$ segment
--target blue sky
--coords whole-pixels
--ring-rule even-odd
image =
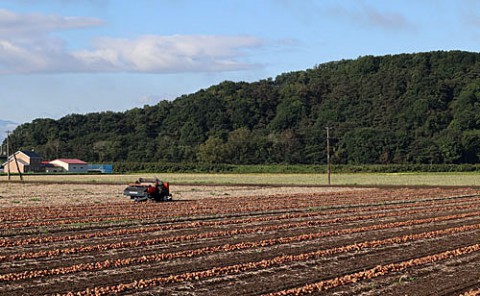
[[[420,52],[436,50],[457,50],[478,51],[480,43],[480,1],[468,0],[212,0],[0,0],[0,119],[17,123],[29,122],[37,118],[59,118],[71,113],[87,113],[111,110],[122,111],[147,104],[152,105],[163,99],[172,99],[227,80],[250,82],[276,76],[282,73],[310,68],[332,60],[353,59],[360,56]]]

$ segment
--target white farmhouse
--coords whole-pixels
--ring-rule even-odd
[[[79,173],[87,173],[88,171],[88,163],[78,159],[56,159],[52,161],[50,161],[50,164],[54,165],[56,167],[62,167],[66,172]]]

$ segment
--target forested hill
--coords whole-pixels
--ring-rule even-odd
[[[92,162],[139,161],[196,162],[246,164],[281,163],[326,163],[326,127],[331,127],[332,158],[335,163],[363,164],[370,163],[477,163],[480,157],[480,54],[460,51],[440,52],[362,57],[355,60],[345,60],[321,64],[309,70],[282,74],[275,78],[251,83],[227,81],[189,95],[184,95],[172,101],[161,101],[157,105],[134,109],[124,112],[105,112],[82,115],[72,114],[58,120],[38,119],[20,126],[13,132],[11,139],[15,149],[34,149],[48,159],[59,157],[73,157]]]

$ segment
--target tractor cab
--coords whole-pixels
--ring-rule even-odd
[[[168,201],[172,200],[172,196],[169,190],[169,183],[161,181],[157,178],[139,178],[133,183],[128,185],[124,190],[123,194],[130,197],[133,201],[144,201],[148,200],[159,201]]]

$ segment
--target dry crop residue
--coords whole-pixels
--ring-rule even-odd
[[[476,190],[468,188],[399,188],[391,189],[343,188],[199,186],[172,186],[175,201],[164,203],[135,203],[122,196],[122,185],[76,185],[60,184],[41,185],[28,184],[1,184],[0,189],[0,294],[5,295],[248,295],[291,295],[318,294],[355,295],[364,293],[370,295],[470,295],[480,288],[480,272],[476,264],[480,258],[480,197]]]

